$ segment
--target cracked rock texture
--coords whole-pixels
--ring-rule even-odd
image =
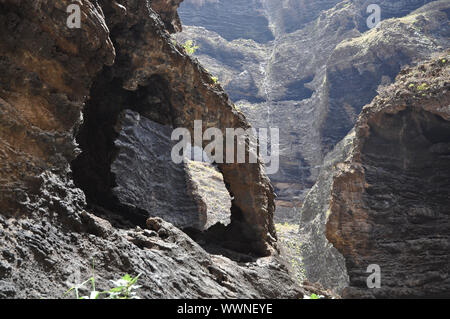
[[[175,164],[171,158],[171,152],[175,142],[171,140],[172,129],[168,126],[164,126],[150,120],[130,110],[125,110],[119,118],[119,122],[116,128],[120,128],[119,136],[115,141],[115,146],[119,150],[114,161],[111,165],[111,171],[115,177],[116,186],[113,190],[113,194],[118,198],[119,202],[138,214],[143,213],[145,218],[149,216],[159,217],[179,228],[194,228],[200,230],[204,230],[221,221],[226,225],[230,224],[231,198],[224,184],[222,175],[210,164],[191,161],[187,163]]]
[[[115,146],[119,149],[118,153],[111,166],[111,171],[115,177],[116,186],[113,190],[113,194],[117,197],[119,202],[133,209],[140,209],[144,215],[158,216],[180,228],[192,227],[203,230],[206,223],[206,212],[201,211],[193,197],[188,194],[187,174],[184,164],[175,164],[171,159],[171,151],[174,144],[170,138],[172,130],[169,126],[164,126],[147,119],[132,111],[126,110],[121,115],[118,125],[120,129],[119,137],[115,141]]]
[[[363,106],[376,97],[378,86],[390,84],[403,66],[428,58],[432,53],[449,47],[449,1],[326,0],[314,1],[292,0],[255,0],[244,12],[239,6],[240,1],[187,1],[180,6],[180,16],[185,30],[175,38],[182,43],[188,39],[194,40],[199,47],[195,55],[222,84],[230,96],[255,127],[278,127],[280,131],[280,171],[270,176],[278,196],[276,220],[298,220],[298,212],[304,197],[316,181],[325,156],[351,130]],[[382,23],[376,28],[369,30],[366,21],[369,15],[366,11],[369,4],[377,4],[381,7]],[[256,27],[262,32],[268,25],[274,38],[260,38],[245,34],[246,30]],[[265,17],[269,22],[255,22],[246,18],[249,10],[253,10],[252,16]],[[224,11],[229,15],[228,19],[209,18]]]
[[[179,30],[180,24],[175,10],[181,1],[109,0],[79,2],[82,13],[82,28],[70,30],[66,25],[68,0],[55,1],[41,0],[32,1],[0,0],[0,279],[0,297],[19,298],[62,297],[69,287],[90,277],[93,260],[99,285],[106,285],[110,280],[127,273],[134,275],[141,273],[142,297],[155,298],[200,297],[299,298],[304,290],[296,285],[276,256],[276,235],[272,219],[274,208],[273,190],[261,164],[219,165],[218,169],[231,197],[231,223],[223,228],[214,244],[220,250],[226,248],[246,254],[247,263],[238,263],[219,254],[211,255],[175,226],[154,216],[166,217],[170,201],[158,191],[158,212],[131,200],[134,191],[141,197],[142,192],[128,189],[126,195],[118,190],[127,186],[120,163],[123,153],[135,160],[126,144],[137,135],[126,125],[117,125],[125,109],[149,120],[149,127],[187,127],[192,133],[194,120],[202,119],[205,127],[229,128],[250,126],[243,114],[237,111],[223,90],[198,63],[186,55],[181,47],[173,44],[167,31]],[[185,213],[192,217],[193,207],[202,203],[193,193],[194,201],[177,208],[179,215]],[[159,166],[175,176],[167,182],[177,181],[185,171]],[[178,185],[174,191],[182,196],[185,185]],[[155,174],[144,182],[154,181],[164,175]],[[135,179],[132,187],[146,187]]]
[[[364,107],[354,129],[326,158],[324,166],[316,184],[306,198],[301,214],[300,239],[307,247],[301,253],[308,281],[320,281],[324,287],[340,292],[344,298],[450,297],[449,215],[450,171],[450,77],[449,54],[435,55],[432,60],[415,67],[402,70],[393,84],[381,90],[379,95],[368,105]],[[368,289],[366,282],[369,275],[366,271],[371,263],[381,266],[381,289]]]
[[[221,223],[226,226],[230,224],[231,197],[227,190],[223,180],[223,177],[216,167],[208,163],[195,161],[189,161],[187,164],[188,184],[188,188],[197,200],[198,204],[205,212],[206,220],[204,228],[208,228],[215,225],[217,223]]]

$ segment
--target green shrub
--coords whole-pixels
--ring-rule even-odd
[[[417,87],[417,90],[420,91],[425,91],[429,89],[429,87],[427,83],[423,83]]]
[[[188,55],[192,55],[196,52],[195,51],[200,47],[195,45],[194,44],[193,40],[188,40],[184,43],[183,47],[187,53]]]

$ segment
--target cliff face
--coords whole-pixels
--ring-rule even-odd
[[[337,137],[344,136],[353,126],[356,116],[360,113],[362,106],[370,102],[376,94],[378,86],[390,84],[400,70],[402,66],[426,59],[432,53],[450,47],[448,13],[450,8],[448,2],[435,1],[403,17],[384,21],[380,26],[365,33],[358,37],[342,41],[333,51],[327,63],[328,99],[328,111],[321,128],[322,132],[322,142],[325,148],[329,148],[335,145]]]
[[[450,146],[450,79],[449,55],[445,54],[417,67],[401,71],[394,84],[382,90],[372,103],[364,107],[354,129],[327,157],[318,181],[306,198],[301,214],[300,237],[305,244],[302,256],[308,279],[321,281],[323,285],[342,292],[344,297],[419,297],[450,296],[449,244],[449,208],[450,168],[449,164]],[[370,273],[366,272],[368,265],[379,264],[381,271],[381,289],[368,289],[366,281]]]
[[[185,27],[183,33],[176,36],[179,43],[192,38],[200,47],[195,55],[222,84],[239,107],[255,127],[280,127],[280,169],[278,173],[270,176],[278,196],[277,209],[281,220],[292,219],[305,196],[317,179],[325,154],[351,130],[362,107],[375,97],[379,86],[391,83],[402,67],[418,59],[424,59],[434,52],[448,47],[448,1],[309,1],[293,0],[281,1],[255,1],[254,15],[262,15],[267,17],[274,39],[270,41],[247,37],[241,29],[226,28],[222,20],[212,20],[217,26],[213,28],[207,22],[216,3],[195,6],[184,4],[180,5],[180,17]],[[366,11],[369,4],[378,4],[381,8],[382,22],[377,28],[369,30],[366,21],[369,15]],[[239,9],[233,1],[219,1],[221,8],[225,6],[231,20],[235,19],[237,26],[247,29],[245,17],[232,14]]]
[[[201,26],[219,34],[226,40],[230,41],[241,38],[251,39],[257,42],[264,43],[275,39],[269,27],[269,22],[265,14],[262,1],[250,1],[232,0],[226,1],[208,0],[204,1],[188,0],[184,2],[182,7],[183,21],[185,25]]]
[[[182,31],[181,23],[179,19],[178,12],[177,10],[180,4],[184,0],[153,0],[150,4],[153,10],[158,13],[163,22],[165,27],[168,32],[177,32]]]
[[[203,120],[204,127],[231,128],[250,127],[244,116],[235,109],[220,85],[216,85],[204,69],[170,41],[169,32],[181,28],[175,11],[180,1],[156,1],[134,0],[81,2],[82,24],[80,29],[70,29],[66,26],[68,1],[32,1],[0,0],[0,162],[0,297],[60,297],[74,281],[73,274],[80,274],[79,282],[90,274],[90,266],[94,260],[96,274],[105,282],[122,273],[142,273],[143,297],[298,297],[303,293],[289,278],[286,268],[270,255],[276,251],[276,235],[272,220],[274,193],[261,164],[222,164],[218,168],[223,176],[219,181],[232,196],[230,225],[209,226],[200,187],[192,187],[199,182],[189,177],[196,172],[190,168],[136,160],[142,157],[167,160],[167,132],[176,127],[187,127],[192,133],[194,120]],[[182,231],[156,216],[168,219],[177,227],[211,228],[208,233],[194,233],[202,238],[204,246],[249,263],[242,266],[227,258],[210,255]],[[163,180],[174,187],[171,193],[161,187]],[[255,262],[248,254],[255,256],[269,256]],[[166,208],[174,205],[179,209],[176,214]],[[141,190],[149,186],[148,194]]]

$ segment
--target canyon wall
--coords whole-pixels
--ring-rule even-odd
[[[256,27],[260,30],[266,30],[266,22],[248,26],[250,22],[241,11],[237,1],[187,1],[180,6],[180,15],[185,31],[175,36],[179,43],[192,39],[199,47],[195,55],[220,82],[234,101],[255,127],[278,127],[280,131],[280,171],[270,176],[278,196],[276,220],[295,220],[304,197],[316,181],[325,155],[351,130],[363,106],[376,97],[378,86],[390,84],[403,66],[428,57],[432,53],[449,47],[448,1],[373,1],[349,0],[343,1],[261,0],[255,1],[245,10],[253,10],[253,15],[266,18],[274,39],[246,36],[245,30]],[[370,31],[366,21],[370,14],[366,11],[369,4],[378,4],[381,9],[382,23]],[[228,18],[223,20],[214,18],[215,12],[226,12]],[[229,21],[233,21],[233,28],[228,27]]]
[[[194,54],[220,82],[255,127],[278,127],[280,131],[280,171],[270,176],[277,192],[275,221],[299,224],[298,240],[292,239],[293,225],[277,225],[280,232],[287,228],[285,250],[299,280],[317,282],[347,297],[411,297],[444,296],[448,294],[448,223],[446,145],[448,141],[445,122],[448,116],[442,113],[448,105],[447,88],[447,66],[434,60],[420,76],[417,69],[405,71],[396,84],[391,84],[405,66],[417,63],[449,48],[449,21],[450,5],[448,1],[372,1],[354,0],[340,1],[263,0],[251,2],[255,15],[266,17],[274,40],[247,37],[245,31],[249,27],[245,17],[234,13],[238,7],[234,1],[185,2],[180,8],[180,17],[185,30],[174,37],[178,43],[193,40],[200,47]],[[377,264],[381,267],[382,289],[367,290],[367,266]],[[368,29],[369,4],[380,5],[382,22],[376,28]],[[222,20],[214,20],[215,28],[208,19],[216,11],[226,11],[235,27],[222,30]],[[369,107],[362,109],[390,84],[387,94],[376,99]],[[370,138],[363,139],[361,131],[367,126],[371,131]],[[384,106],[373,106],[384,99],[391,101]],[[261,20],[259,30],[266,30],[266,23]],[[355,148],[361,153],[360,159],[355,154]]]
[[[450,166],[450,77],[449,54],[435,55],[432,61],[402,70],[393,84],[381,90],[379,95],[368,105],[364,107],[352,132],[327,155],[318,181],[306,198],[302,209],[299,233],[303,249],[301,255],[307,278],[341,293],[344,298],[425,298],[450,296],[449,216]],[[368,289],[367,280],[373,271],[366,271],[370,265],[378,265],[381,271],[380,288]]]
[[[100,290],[123,273],[141,274],[142,298],[210,297],[224,298],[301,297],[304,290],[296,285],[276,256],[276,235],[272,219],[274,208],[274,194],[261,162],[254,164],[222,164],[213,169],[222,177],[216,181],[228,190],[229,206],[225,222],[211,225],[213,219],[205,220],[205,202],[198,179],[191,178],[194,173],[199,178],[214,178],[213,174],[200,175],[203,168],[175,167],[168,164],[168,132],[177,127],[187,127],[192,133],[194,120],[203,120],[204,128],[249,128],[249,123],[230,101],[221,86],[217,84],[199,63],[187,56],[183,48],[171,42],[169,31],[181,30],[176,9],[181,1],[109,0],[80,2],[81,28],[68,28],[66,9],[72,1],[32,1],[0,0],[0,162],[0,297],[31,298],[61,297],[67,289],[91,276],[93,262]],[[179,228],[193,226],[198,231],[209,228],[200,245]],[[165,159],[165,163],[141,161],[142,157]],[[230,258],[206,253],[211,247]],[[160,188],[165,177],[170,190]],[[178,207],[176,212],[166,209],[172,205]]]

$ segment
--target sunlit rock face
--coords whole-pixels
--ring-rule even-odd
[[[343,0],[318,0],[314,1],[296,0],[282,0],[278,1],[270,0],[261,0],[266,8],[267,15],[269,16],[273,26],[274,32],[279,36],[297,31],[305,27],[309,23],[316,20],[321,13],[333,7]]]
[[[254,3],[260,3],[264,14],[268,19],[274,40],[267,42],[258,41],[239,30],[225,27],[228,22],[233,20],[233,8],[239,8],[234,1],[220,1],[206,5],[181,5],[180,16],[185,31],[175,37],[179,43],[192,38],[200,47],[195,55],[219,81],[255,127],[278,127],[280,131],[280,169],[278,173],[270,176],[275,188],[281,218],[291,216],[293,210],[298,211],[305,196],[317,179],[324,157],[352,128],[363,106],[375,97],[379,86],[391,83],[402,67],[415,61],[429,57],[432,53],[449,47],[448,20],[449,1],[336,1],[267,0],[253,2],[248,10],[256,10]],[[369,3],[380,5],[382,24],[370,31],[367,24]],[[210,8],[221,5],[231,18],[223,20],[216,19],[214,28],[203,22],[210,17]],[[233,37],[223,32],[229,32],[233,32]],[[193,21],[193,15],[200,18]]]
[[[206,162],[192,161],[187,161],[188,187],[188,191],[192,194],[203,213],[206,218],[202,222],[204,223],[202,229],[207,229],[219,223],[223,225],[228,226],[231,222],[231,200],[230,195],[224,183],[223,177],[216,167]]]
[[[328,154],[318,181],[306,198],[301,213],[300,240],[303,244],[302,259],[307,279],[317,281],[349,298],[440,297],[450,296],[449,233],[450,149],[450,96],[449,85],[450,71],[448,54],[437,55],[431,62],[402,71],[394,84],[384,89],[362,112],[353,131]],[[378,265],[381,271],[381,286],[376,289],[369,289],[368,279],[372,272],[367,272],[368,265]]]
[[[183,17],[183,23],[186,25],[200,26],[217,33],[227,40],[230,41],[241,38],[246,39],[251,39],[257,42],[265,43],[274,39],[272,32],[269,27],[269,22],[264,10],[262,2],[258,0],[254,1],[228,0],[229,1],[209,0],[204,1],[188,0],[181,4],[180,13]]]

